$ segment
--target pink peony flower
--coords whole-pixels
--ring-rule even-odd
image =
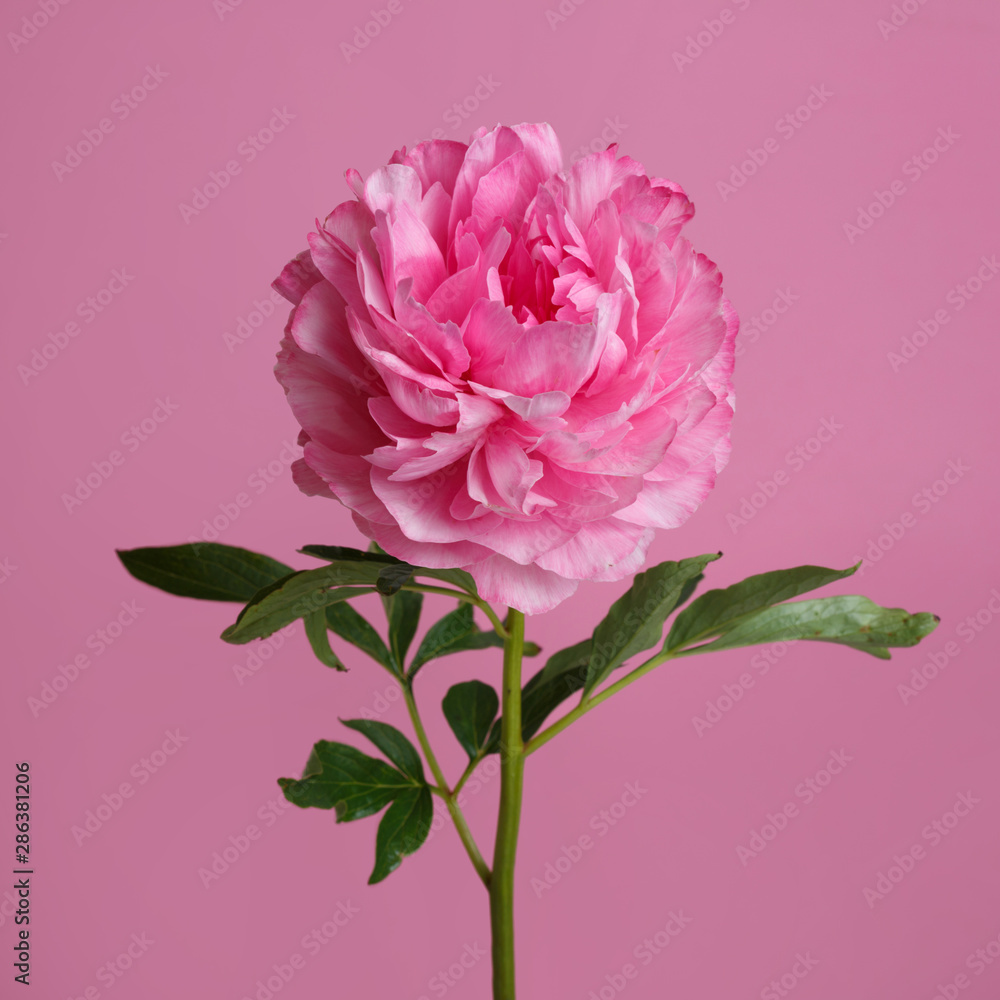
[[[484,597],[531,614],[547,611],[572,594],[581,580],[616,581],[639,571],[656,528],[677,528],[704,500],[729,457],[736,314],[722,292],[720,270],[678,234],[694,210],[680,186],[647,176],[641,164],[610,147],[563,170],[559,141],[547,123],[476,130],[468,143],[433,141],[400,151],[366,179],[353,169],[345,175],[356,199],[339,203],[273,285],[294,304],[275,370],[302,431],[303,457],[292,470],[304,493],[336,498],[351,510],[358,528],[389,553],[418,566],[466,568]]]

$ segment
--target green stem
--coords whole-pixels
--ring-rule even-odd
[[[462,602],[471,604],[483,611],[490,621],[500,638],[507,640],[507,632],[504,625],[488,602],[469,593],[451,588],[420,584],[405,584],[401,589],[409,591],[442,595],[457,599]]]
[[[465,770],[454,787],[453,794],[457,797],[467,781],[471,776],[477,766],[483,758],[482,750],[479,755],[471,759]]]
[[[521,712],[521,667],[524,638],[524,614],[510,608],[507,620],[508,637],[504,647],[501,738],[501,791],[490,898],[493,974],[493,1000],[515,1000],[514,922],[513,917],[514,887],[514,872],[523,787],[524,757]]]
[[[456,800],[456,793],[449,788],[439,764],[432,750],[414,698],[411,683],[403,682],[401,686],[413,726],[426,759],[438,786],[435,790],[445,801],[460,838],[473,865],[488,890],[491,883],[491,873],[480,852],[463,813]]]
[[[551,725],[534,736],[526,745],[524,749],[525,755],[531,754],[561,732],[578,719],[602,702],[668,660],[696,651],[695,650],[675,650],[668,652],[661,652],[639,666],[614,683],[583,700],[571,711]]]

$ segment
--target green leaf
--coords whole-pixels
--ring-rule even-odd
[[[668,635],[663,649],[669,651],[688,646],[726,631],[742,617],[852,575],[857,570],[857,566],[842,570],[806,565],[789,569],[757,574],[727,588],[708,591],[696,600],[677,617]]]
[[[240,613],[235,624],[224,631],[221,636],[225,641],[240,644],[269,635],[298,618],[337,602],[373,592],[379,569],[378,563],[339,563],[313,570],[295,572],[258,591]]]
[[[722,553],[712,553],[676,562],[663,562],[636,576],[632,587],[613,604],[607,615],[594,630],[593,643],[584,690],[588,693],[600,684],[617,667],[636,654],[657,644],[661,639],[665,620],[678,606],[682,597],[691,592],[690,585],[693,578],[700,576],[708,563],[719,558]]]
[[[260,589],[293,572],[291,568],[269,557],[242,548],[209,542],[160,547],[148,547],[117,551],[117,555],[129,573],[143,582],[175,595],[208,600],[248,602]]]
[[[348,547],[319,545],[307,545],[298,550],[300,553],[331,562],[373,562],[381,565],[390,564],[397,564],[402,561],[381,551],[364,551]]]
[[[379,824],[376,840],[376,858],[374,868],[368,880],[368,884],[375,884],[381,881],[399,866],[404,856],[414,853],[425,841],[433,822],[433,805],[431,793],[427,785],[401,793],[386,812]]]
[[[546,719],[557,706],[582,688],[586,680],[593,639],[589,638],[549,656],[544,667],[525,684],[522,691],[522,735],[525,742],[537,733]],[[487,742],[486,753],[495,753],[499,748],[501,729],[501,719],[494,724]]]
[[[360,649],[385,668],[395,672],[391,656],[382,638],[371,624],[347,602],[342,601],[326,606],[325,613],[327,626],[336,634]]]
[[[551,656],[544,667],[527,682],[522,693],[522,730],[524,740],[530,739],[541,727],[545,720],[558,705],[584,686],[591,656],[592,639],[586,639]]]
[[[402,562],[386,565],[380,570],[376,583],[376,588],[379,593],[386,596],[396,594],[404,584],[409,583],[413,575],[414,569],[411,565]]]
[[[414,781],[381,760],[368,756],[350,745],[320,740],[314,746],[301,779],[281,778],[278,783],[287,799],[297,806],[336,810],[337,822],[356,820],[377,813],[396,797],[416,787]]]
[[[742,617],[725,630],[721,637],[710,643],[696,647],[693,651],[699,653],[781,641],[802,640],[834,642],[864,651],[883,659],[891,658],[887,647],[907,647],[915,645],[937,627],[939,619],[928,613],[912,614],[900,608],[883,608],[864,596],[846,595],[773,605]]]
[[[383,565],[407,565],[402,561],[385,553],[372,542],[372,550],[367,552],[355,549],[336,546],[308,545],[298,551],[331,562],[371,562]],[[449,583],[474,596],[478,596],[477,588],[473,577],[466,571],[459,569],[435,569],[423,567],[413,567],[412,571],[415,576],[428,577]]]
[[[405,675],[405,658],[416,632],[419,623],[423,602],[423,593],[401,590],[391,596],[381,595],[388,623],[388,633],[394,672],[401,677]]]
[[[341,671],[348,670],[330,646],[326,615],[322,609],[305,616],[304,621],[306,634],[314,653],[323,664]]]
[[[499,698],[493,687],[478,680],[472,680],[453,685],[444,697],[442,704],[445,717],[460,744],[472,760],[479,756],[499,709]]]
[[[467,571],[459,569],[432,569],[421,567],[414,567],[414,576],[425,576],[449,583],[470,594],[478,597],[478,590],[474,579]]]
[[[419,755],[410,740],[401,732],[391,725],[376,720],[354,719],[352,720],[341,720],[342,724],[363,734],[406,776],[419,783],[425,783],[423,768]]]
[[[481,630],[474,621],[472,605],[463,602],[457,609],[446,615],[432,626],[425,635],[410,665],[410,677],[414,676],[421,666],[432,659],[467,650],[482,649],[492,647],[503,647],[503,641],[494,630]]]

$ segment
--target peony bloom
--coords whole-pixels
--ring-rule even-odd
[[[729,457],[736,314],[722,292],[720,271],[679,234],[694,208],[678,184],[646,176],[643,166],[611,146],[564,169],[558,139],[547,123],[476,130],[469,142],[433,141],[402,149],[366,179],[353,169],[345,176],[356,198],[339,204],[273,284],[293,305],[275,371],[302,430],[303,457],[292,470],[304,493],[336,498],[351,510],[358,528],[389,553],[418,566],[466,568],[484,597],[531,614],[549,610],[573,593],[580,580],[617,581],[640,570],[655,528],[679,527],[704,500]]]

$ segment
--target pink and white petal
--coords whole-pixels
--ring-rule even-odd
[[[390,467],[394,469],[390,479],[401,482],[425,478],[449,466],[467,456],[483,438],[485,429],[502,417],[503,410],[490,400],[462,393],[458,397],[459,411],[459,421],[455,428],[446,432],[437,431],[422,439],[420,455],[414,450],[404,461]]]
[[[573,537],[579,526],[570,522],[560,521],[543,514],[540,518],[528,521],[504,519],[495,527],[476,536],[477,542],[518,564],[524,566],[534,563],[548,552],[564,544]]]
[[[394,274],[396,282],[406,277],[413,277],[412,294],[420,301],[425,301],[447,276],[444,259],[441,250],[428,229],[409,204],[403,203],[398,207],[395,220],[391,228]]]
[[[516,204],[520,188],[520,178],[524,157],[524,153],[519,151],[509,156],[479,179],[471,205],[471,215],[485,222],[489,222],[498,217],[506,219],[514,214],[519,208]]]
[[[366,305],[358,282],[356,258],[352,251],[349,257],[327,233],[309,233],[308,240],[312,259],[326,281],[336,289],[350,307],[358,311],[366,311]]]
[[[661,370],[664,379],[671,380],[674,374],[690,366],[692,373],[698,373],[715,357],[727,336],[727,323],[722,304],[721,275],[717,267],[705,256],[694,251],[686,241],[679,240],[674,251],[677,268],[677,281],[675,301],[669,317],[663,327],[642,346],[650,350],[666,348],[667,357]]]
[[[620,520],[653,528],[676,528],[685,522],[707,497],[714,485],[716,474],[713,455],[698,466],[687,471],[683,476],[671,481],[661,482],[646,482],[641,492],[634,503],[613,515]]]
[[[417,361],[423,358],[416,343],[410,345],[401,339],[387,339],[385,333],[361,320],[353,311],[348,311],[347,316],[349,331],[360,352],[382,376],[391,393],[390,376],[412,382],[426,389],[440,392],[450,396],[454,394],[454,387],[452,383],[438,375],[418,369],[403,356],[418,354]],[[385,329],[391,334],[400,328],[390,320],[385,322]],[[384,346],[378,346],[378,340],[384,341]]]
[[[322,275],[314,264],[309,250],[305,250],[296,255],[283,269],[280,275],[272,284],[272,288],[294,305],[298,305],[306,291],[322,279]]]
[[[527,455],[522,441],[515,439],[514,435],[502,429],[487,436],[482,450],[486,470],[501,501],[506,508],[523,514],[528,493],[544,472],[542,462]]]
[[[506,158],[524,149],[521,140],[513,130],[505,126],[499,126],[491,131],[473,135],[455,182],[448,228],[455,232],[459,220],[468,218],[472,213],[472,204],[480,179]]]
[[[386,435],[393,440],[408,439],[422,439],[433,432],[434,426],[415,420],[409,415],[401,411],[390,396],[373,396],[368,401],[368,408],[372,417]]]
[[[420,143],[407,153],[401,161],[413,168],[419,177],[425,194],[438,182],[450,198],[468,148],[464,143],[451,140],[434,140]]]
[[[555,390],[573,395],[594,372],[607,339],[607,331],[602,332],[591,324],[576,324],[557,321],[547,321],[527,331],[508,348],[503,363],[495,369],[493,381],[496,386],[524,396]]]
[[[489,558],[464,567],[475,578],[480,595],[489,602],[513,608],[529,615],[545,613],[553,609],[573,594],[579,585],[577,581],[568,579],[534,565],[522,566],[500,555],[494,555]]]
[[[629,418],[629,431],[611,448],[601,451],[593,458],[569,465],[576,470],[615,476],[643,475],[655,468],[662,460],[676,432],[677,424],[669,413],[659,407],[651,407]],[[620,435],[620,428],[614,428],[608,434]]]
[[[442,185],[440,181],[435,181],[431,187],[426,191],[422,200],[416,210],[417,216],[425,226],[439,248],[443,256],[447,254],[449,246],[448,218],[450,210],[451,198]]]
[[[414,168],[404,163],[391,163],[375,170],[365,181],[364,202],[374,214],[378,210],[384,211],[395,221],[399,207],[405,202],[415,206],[422,200],[423,192],[420,177]]]
[[[275,368],[276,377],[286,392],[288,402],[299,424],[313,439],[338,452],[369,451],[385,443],[384,436],[363,406],[364,392],[360,394],[351,384],[338,377],[321,358],[303,351],[290,340],[284,339]]]
[[[358,253],[356,263],[356,278],[365,302],[369,309],[374,309],[387,316],[391,316],[391,299],[386,287],[386,283],[378,262],[379,256],[362,250]]]
[[[610,519],[583,524],[564,544],[553,548],[538,557],[536,561],[541,568],[550,570],[570,579],[590,580],[607,573],[632,556],[647,534],[653,534],[643,527]]]
[[[372,490],[370,479],[371,465],[360,457],[336,452],[315,441],[309,441],[304,448],[304,459],[317,475],[329,485],[331,491],[342,504],[370,522],[389,524],[395,521]]]
[[[469,352],[463,342],[462,330],[452,321],[438,322],[430,313],[426,307],[408,294],[407,281],[402,281],[398,287],[394,308],[396,320],[418,343],[428,359],[434,361],[441,373],[459,378],[468,370],[471,360]]]
[[[493,383],[495,371],[502,362],[510,346],[524,334],[522,326],[515,320],[511,308],[495,301],[480,298],[472,306],[463,335],[463,341],[470,357],[469,380],[488,386]]]
[[[581,231],[585,232],[589,229],[599,203],[607,198],[612,188],[615,166],[616,152],[613,147],[602,151],[593,153],[576,161],[570,170],[567,186],[564,198],[567,209]]]
[[[687,470],[703,461],[706,455],[714,454],[719,442],[728,438],[734,412],[727,401],[719,399],[698,423],[677,433],[661,463],[650,475],[650,479],[662,481],[685,475]]]
[[[397,482],[390,480],[387,470],[372,468],[371,484],[374,491],[406,536],[415,541],[442,543],[466,540],[488,529],[500,520],[498,515],[467,521],[457,521],[451,517],[449,509],[456,493],[465,489],[465,464],[440,472],[429,481]]]
[[[590,579],[595,582],[614,582],[624,578],[633,576],[642,569],[646,561],[648,550],[655,536],[655,530],[647,528],[631,553],[618,563],[603,572],[595,573]]]
[[[451,568],[464,565],[471,561],[490,557],[490,550],[473,542],[463,541],[448,543],[419,542],[409,538],[395,525],[372,524],[370,536],[388,553],[413,565],[431,568]]]
[[[340,294],[329,282],[321,281],[307,291],[291,317],[289,331],[292,338],[303,351],[320,357],[333,373],[352,386],[365,386],[365,393],[356,388],[353,394],[362,398],[368,392],[380,391],[377,377],[351,338],[346,315],[346,305]]]
[[[539,181],[559,172],[563,165],[563,155],[559,141],[553,128],[549,123],[522,123],[511,127],[521,141],[526,157]]]
[[[293,481],[300,491],[308,496],[321,496],[332,499],[337,499],[331,491],[326,481],[302,458],[293,462],[291,468]]]

